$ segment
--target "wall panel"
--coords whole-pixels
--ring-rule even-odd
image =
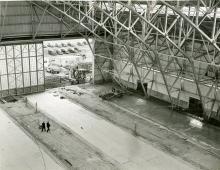
[[[37,32],[36,37],[37,38],[41,38],[43,37],[48,38],[48,34],[50,36],[56,37],[62,33],[63,34],[68,33],[69,31],[66,25],[60,20],[59,19],[52,16],[46,12],[44,14],[44,10],[41,10],[38,6],[46,7],[45,5],[40,2],[34,1],[36,2],[20,1],[0,1],[1,8],[0,15],[0,20],[4,18],[4,25],[1,29],[2,38],[3,40],[8,38],[12,39],[13,38],[19,38],[28,37],[32,40],[33,33]],[[86,30],[81,26],[77,26],[74,30],[72,30],[71,34],[78,34],[77,31],[81,31],[82,32]],[[57,17],[61,17],[58,15],[57,11],[50,8],[50,10],[48,7],[48,10],[55,14]],[[37,27],[40,21],[41,19],[41,22],[40,27]],[[4,12],[6,8],[6,16]],[[35,3],[33,4],[30,3]]]
[[[18,44],[14,45],[0,46],[0,97],[3,97],[11,95],[17,95],[30,93],[34,92],[43,91],[44,89],[44,60],[42,43],[29,43],[25,44]]]

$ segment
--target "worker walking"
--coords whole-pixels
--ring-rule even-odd
[[[50,130],[50,125],[49,120],[46,125],[47,127],[47,132],[51,131]]]
[[[45,131],[46,131],[46,129],[45,122],[43,122],[41,126],[42,132]]]

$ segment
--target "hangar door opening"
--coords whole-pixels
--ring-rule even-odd
[[[45,87],[44,86],[44,65],[43,44],[41,43],[28,43],[24,44],[4,45],[0,46],[0,97],[3,97],[16,95],[27,94],[37,92],[44,91]]]
[[[93,63],[93,55],[92,51],[94,47],[94,40],[90,39],[87,41],[84,39],[71,39],[67,40],[62,40],[44,41],[43,45],[44,49],[44,55],[45,77],[45,82],[46,88],[52,88],[76,84],[82,84],[87,83],[92,81]]]

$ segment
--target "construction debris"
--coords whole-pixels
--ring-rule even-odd
[[[104,100],[110,100],[115,97],[118,98],[119,98],[123,97],[124,93],[122,90],[114,88],[115,87],[112,87],[112,91],[104,94],[99,95],[99,97],[100,97]]]
[[[78,94],[76,95],[80,96],[84,94],[83,92],[79,92],[79,91],[72,89],[62,88],[60,89],[65,90],[72,93],[73,94]]]

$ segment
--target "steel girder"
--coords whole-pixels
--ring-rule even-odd
[[[125,60],[126,64],[121,71],[111,72],[111,74],[115,74],[120,78],[122,72],[128,64],[132,64],[144,90],[143,84],[151,70],[157,71],[161,73],[171,104],[173,102],[172,98],[173,88],[176,82],[183,79],[190,79],[195,82],[198,95],[202,103],[203,109],[205,111],[205,105],[207,101],[208,95],[204,96],[200,88],[201,85],[205,85],[204,79],[207,79],[204,72],[207,70],[203,67],[212,66],[217,69],[220,63],[219,54],[219,37],[220,31],[218,13],[218,7],[220,2],[214,1],[208,4],[201,0],[197,0],[197,4],[193,3],[187,7],[167,1],[160,0],[157,4],[143,4],[136,1],[132,3],[124,1],[116,1],[112,2],[100,1],[89,2],[77,1],[62,1],[58,3],[51,1],[45,1],[50,7],[48,11],[53,14],[62,13],[62,21],[68,24],[71,32],[72,21],[83,27],[98,40],[106,44],[110,44],[117,48],[122,49],[119,56],[110,55],[106,58],[114,63]],[[214,75],[208,82],[210,90],[219,88]],[[142,78],[138,68],[141,66],[149,70]],[[174,81],[169,85],[168,80],[169,75],[175,77]],[[108,42],[106,36],[113,36],[114,42]],[[100,31],[104,32],[104,36],[100,36]],[[130,53],[137,53],[140,55],[137,56]],[[106,57],[97,55],[97,57]],[[197,66],[199,64],[204,66]],[[215,96],[215,101],[217,100]]]

